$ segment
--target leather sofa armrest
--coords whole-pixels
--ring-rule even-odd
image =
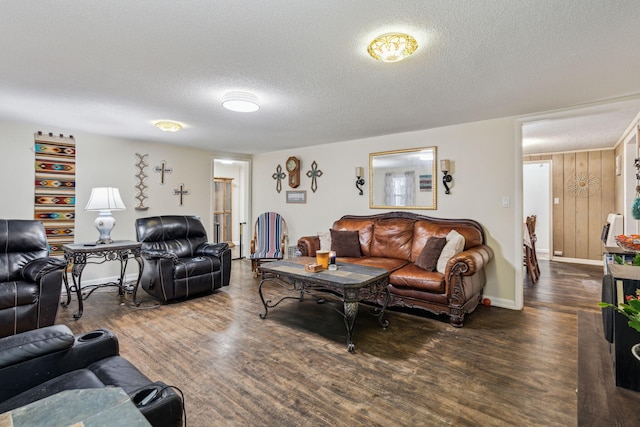
[[[197,247],[195,252],[197,256],[198,255],[221,257],[222,255],[229,247],[228,243],[219,243],[215,244],[211,243],[203,243]]]
[[[301,252],[301,256],[310,256],[312,257],[316,255],[316,251],[320,249],[320,240],[318,236],[304,236],[299,238],[297,246],[299,251]]]
[[[449,260],[445,272],[445,278],[449,278],[453,267],[456,266],[456,271],[464,276],[469,276],[474,274],[484,268],[484,266],[492,260],[494,256],[493,250],[488,245],[479,245],[468,249],[456,255]]]
[[[75,342],[75,338],[70,329],[64,325],[54,325],[47,327],[28,331],[14,335],[8,336],[0,339],[0,369],[14,365],[62,350],[71,348]]]
[[[24,265],[21,272],[22,276],[25,281],[35,282],[39,280],[44,276],[52,272],[61,271],[66,268],[67,264],[63,259],[46,257],[33,260]]]
[[[179,259],[178,258],[176,254],[170,252],[157,250],[143,250],[141,253],[143,257],[150,259],[169,259],[175,262]]]

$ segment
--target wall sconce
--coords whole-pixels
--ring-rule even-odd
[[[443,184],[445,188],[445,194],[450,194],[450,190],[448,184],[452,181],[452,177],[453,176],[448,173],[451,169],[450,168],[450,160],[446,159],[445,160],[441,160],[441,170],[444,174],[443,179]]]
[[[363,167],[356,167],[355,170],[356,175],[357,179],[355,183],[356,187],[359,191],[359,195],[363,196],[363,191],[361,187],[361,186],[365,184],[365,181],[363,177],[364,173]]]

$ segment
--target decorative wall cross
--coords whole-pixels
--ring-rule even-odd
[[[272,177],[275,180],[277,180],[276,187],[277,192],[280,193],[282,188],[281,180],[282,181],[285,177],[286,179],[286,175],[283,171],[282,173],[282,168],[280,164],[279,163],[276,169],[276,173],[273,174]]]
[[[317,165],[316,161],[313,161],[311,166],[311,170],[307,171],[306,174],[308,177],[312,178],[311,189],[314,193],[316,192],[317,188],[317,178],[321,176],[322,176],[323,172],[321,170],[317,169]]]
[[[178,189],[174,189],[173,192],[174,195],[179,195],[179,206],[183,206],[183,197],[190,194],[190,190],[188,190],[184,189],[184,184],[180,184]]]
[[[170,173],[172,172],[172,168],[170,168],[166,167],[166,163],[163,159],[160,166],[156,166],[154,169],[154,172],[158,172],[161,173],[161,184],[164,184],[165,174],[166,173]]]

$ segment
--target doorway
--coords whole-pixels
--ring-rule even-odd
[[[551,160],[540,160],[540,161],[523,162],[523,223],[527,216],[536,215],[536,253],[539,258],[544,259],[550,259],[552,251],[551,244],[552,205],[551,186]]]
[[[212,217],[213,242],[228,242],[232,250],[232,259],[242,259],[248,256],[251,230],[248,226],[250,219],[250,160],[227,158],[220,156],[213,159],[213,178]]]

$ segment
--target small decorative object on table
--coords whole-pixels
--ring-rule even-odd
[[[630,235],[619,235],[615,236],[616,243],[622,248],[630,252],[640,252],[640,234],[632,234]]]
[[[631,265],[636,266],[640,266],[640,235],[634,234],[630,235],[619,235],[615,236],[615,238],[617,245],[626,251],[636,253],[631,261]],[[622,265],[626,263],[624,259],[621,255],[614,254],[613,258],[615,263]]]
[[[305,271],[310,272],[318,272],[323,270],[323,266],[318,264],[305,264]]]

